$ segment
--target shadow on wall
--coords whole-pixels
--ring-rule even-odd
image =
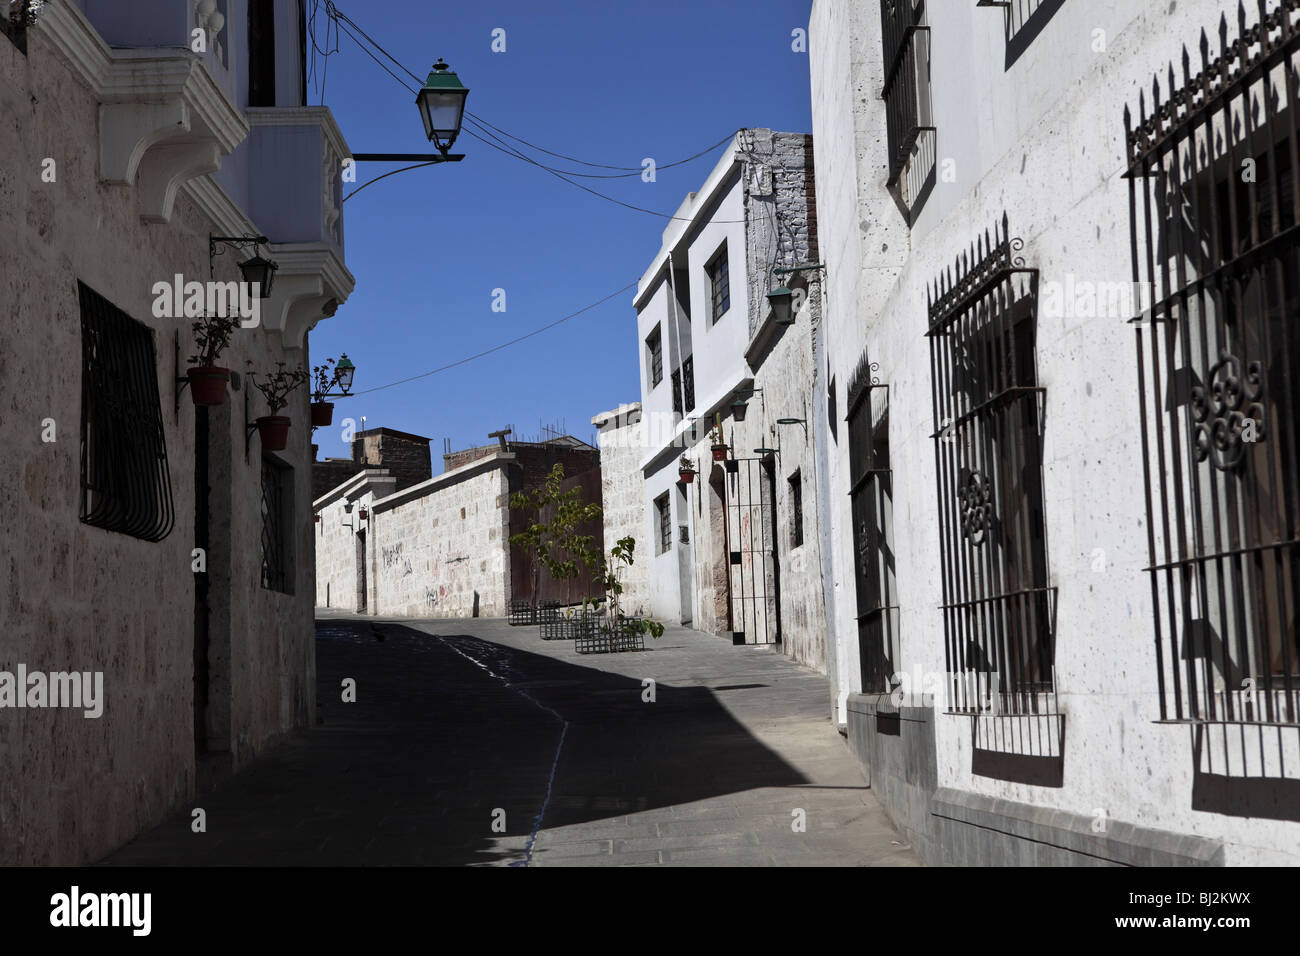
[[[188,809],[103,861],[111,865],[368,865],[459,865],[519,859],[519,854],[497,844],[504,838],[516,846],[529,835],[544,800],[562,725],[545,707],[569,720],[544,827],[565,826],[752,789],[803,785],[808,779],[753,738],[706,688],[657,685],[654,706],[643,703],[641,681],[460,635],[449,620],[441,638],[397,624],[383,624],[381,642],[371,621],[325,620],[317,623],[318,708],[324,724],[203,798],[209,818],[224,820],[222,841],[193,840]],[[341,703],[340,687],[347,676],[356,679],[356,703]],[[506,810],[506,833],[492,833],[492,812]],[[485,667],[516,685],[513,689],[488,674]]]
[[[1006,10],[1006,49],[1004,70],[1010,70],[1046,26],[1050,20],[1064,4],[1066,0],[1010,0]]]

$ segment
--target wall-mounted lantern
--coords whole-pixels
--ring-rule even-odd
[[[267,236],[247,236],[237,237],[209,236],[210,270],[211,274],[215,257],[220,254],[218,244],[226,245],[243,250],[251,245],[253,254],[250,258],[239,263],[238,267],[245,282],[251,285],[257,283],[260,298],[264,299],[270,296],[274,278],[278,265],[273,261],[263,257],[259,253],[260,245],[269,243]]]
[[[794,323],[793,308],[793,292],[783,284],[766,295],[772,310],[775,324],[780,325],[790,325]]]

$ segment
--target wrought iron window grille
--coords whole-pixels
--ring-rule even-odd
[[[164,540],[173,528],[175,516],[156,370],[156,352],[153,332],[79,281],[82,340],[82,381],[80,449],[80,519],[83,523],[153,542]]]
[[[896,586],[892,569],[895,565],[892,541],[892,471],[890,465],[888,435],[888,385],[882,385],[878,376],[879,364],[863,359],[849,384],[846,416],[850,462],[850,487],[861,686],[864,693],[889,693],[891,678],[899,668],[899,609]],[[873,412],[872,391],[883,389],[883,402],[879,418]]]
[[[1202,33],[1197,73],[1185,47],[1179,77],[1172,66],[1138,97],[1137,114],[1125,108],[1134,278],[1152,284],[1152,307],[1132,320],[1137,345],[1149,552],[1155,619],[1160,720],[1222,726],[1225,744],[1230,724],[1300,728],[1300,190],[1297,183],[1300,118],[1300,0],[1258,1],[1256,23],[1247,25],[1245,5],[1237,4],[1237,36],[1229,42],[1228,17],[1219,19],[1217,54]],[[1278,766],[1285,762],[1279,735]]]
[[[929,31],[926,0],[881,0],[882,40],[885,78],[880,96],[886,103],[888,170],[887,185],[909,225],[934,185],[936,160],[934,138],[937,131],[932,117],[929,69]]]
[[[261,584],[263,588],[289,594],[293,593],[292,568],[292,470],[270,455],[264,454],[262,460],[261,483]]]
[[[946,693],[948,712],[977,715],[991,710],[1002,716],[1058,714],[1054,680],[1055,588],[1050,586],[1042,478],[1043,389],[1036,384],[1036,304],[1038,271],[1024,265],[1022,240],[1011,237],[1005,214],[1000,227],[986,232],[930,287],[929,307],[936,456],[945,638],[949,686]],[[971,672],[994,681],[997,701],[972,693]]]

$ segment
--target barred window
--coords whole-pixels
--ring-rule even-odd
[[[884,72],[885,79],[881,96],[886,102],[888,157],[888,187],[910,225],[935,182],[935,127],[932,119],[930,85],[930,41],[926,0],[880,0]]]
[[[1024,268],[1021,239],[1010,239],[1005,215],[1000,229],[977,240],[959,273],[943,275],[930,292],[930,330],[942,556],[943,609],[951,711],[963,713],[1057,714],[1054,686],[1054,589],[1049,586],[1042,475],[1043,392],[1036,379],[1036,318],[1037,270]]]
[[[659,554],[665,553],[671,549],[672,540],[670,506],[668,493],[664,493],[655,500],[655,505],[659,527]]]
[[[663,374],[662,340],[661,328],[657,326],[646,340],[647,353],[651,383],[652,388],[656,386],[662,381]]]
[[[80,520],[86,524],[153,542],[164,540],[173,527],[175,517],[160,405],[153,332],[83,283],[79,283],[82,341],[82,378],[80,456],[81,494]]]
[[[791,524],[791,548],[802,546],[804,539],[802,485],[801,472],[797,469],[788,480],[790,496]]]
[[[671,380],[673,409],[675,413],[683,414],[682,374],[682,371],[679,369],[672,373]]]
[[[684,410],[687,414],[695,409],[695,395],[693,365],[693,355],[684,361],[682,368],[684,403]]]
[[[890,469],[888,434],[888,390],[880,392],[880,416],[873,422],[873,389],[884,388],[872,374],[875,366],[863,361],[849,386],[846,420],[849,432],[850,488],[860,667],[863,693],[884,692],[891,690],[890,678],[899,670],[899,647],[897,589],[894,575],[895,561],[892,543],[892,473]]]
[[[1208,44],[1202,44],[1200,73],[1185,71],[1181,86],[1157,82],[1139,101],[1137,117],[1126,109],[1135,281],[1149,290],[1150,307],[1134,320],[1138,351],[1150,566],[1153,582],[1161,719],[1223,725],[1236,724],[1300,725],[1300,232],[1296,76],[1300,63],[1300,10],[1289,0],[1265,14],[1267,26],[1250,28],[1211,62]]]
[[[710,261],[706,269],[711,285],[711,311],[712,321],[716,323],[729,309],[730,303],[729,268],[727,250],[724,242],[722,250]]]
[[[293,469],[269,454],[264,454],[262,459],[261,486],[261,511],[262,519],[261,542],[262,588],[293,594]]]

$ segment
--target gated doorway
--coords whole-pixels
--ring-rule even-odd
[[[776,487],[774,466],[771,459],[730,459],[725,463],[726,525],[733,644],[775,644],[781,641],[780,608],[780,579],[776,548]]]

